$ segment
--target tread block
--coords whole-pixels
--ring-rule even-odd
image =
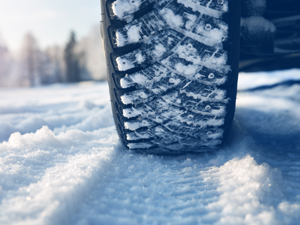
[[[150,6],[151,4],[152,3],[156,1],[157,0],[116,0],[112,1],[109,2],[111,2],[108,7],[109,12],[110,16],[112,19],[117,18],[117,19],[131,21],[133,18],[133,14],[142,9]]]

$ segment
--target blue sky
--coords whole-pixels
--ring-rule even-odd
[[[100,18],[100,0],[0,0],[0,33],[3,38],[11,50],[17,50],[20,46],[24,34],[29,31],[33,33],[42,48],[51,45],[65,43],[69,35],[71,29],[75,30],[79,38],[87,34],[93,25],[99,24]]]

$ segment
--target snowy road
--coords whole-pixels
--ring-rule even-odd
[[[38,224],[76,224],[80,225],[95,224],[224,224],[300,224],[300,84],[290,86],[280,85],[270,89],[240,92],[238,97],[236,116],[230,139],[225,147],[215,153],[200,155],[186,155],[175,157],[166,157],[138,154],[125,150],[118,138],[115,131],[110,109],[107,83],[83,83],[69,86],[59,85],[30,89],[0,90],[0,224]],[[255,77],[256,83],[249,86],[249,76],[241,77],[240,89],[279,82],[283,78],[266,79],[267,74]],[[285,71],[285,79],[300,77],[300,71]]]

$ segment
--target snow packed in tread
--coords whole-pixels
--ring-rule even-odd
[[[123,109],[123,116],[127,119],[124,123],[129,148],[138,149],[140,145],[142,150],[156,146],[164,146],[168,149],[179,150],[195,146],[213,146],[222,143],[224,121],[226,116],[226,106],[229,100],[226,91],[220,88],[228,79],[227,75],[231,70],[227,62],[227,52],[223,50],[223,43],[228,37],[228,25],[222,19],[222,15],[228,11],[228,1],[205,0],[201,1],[162,0],[152,1],[154,5],[153,9],[136,19],[128,19],[128,15],[138,11],[143,1],[134,2],[117,0],[113,3],[116,18],[127,20],[127,25],[115,30],[113,38],[116,47],[121,47],[131,44],[140,43],[141,47],[126,54],[116,57],[116,68],[121,72],[125,72],[138,68],[138,72],[130,73],[120,79],[120,85],[123,89],[134,87],[135,90],[122,94],[120,98],[124,105],[129,106]],[[122,4],[131,4],[127,11],[121,9]],[[177,127],[185,127],[177,134]],[[147,145],[143,142],[147,140]]]

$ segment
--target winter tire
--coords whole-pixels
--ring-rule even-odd
[[[239,56],[240,15],[240,2],[235,0],[101,0],[102,15],[101,32],[103,40],[108,70],[108,75],[113,115],[118,133],[123,143],[130,149],[150,153],[165,153],[202,152],[212,150],[223,143],[230,130],[235,110]]]

